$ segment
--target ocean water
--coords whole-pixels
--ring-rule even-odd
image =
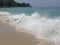
[[[55,44],[56,45],[60,45],[60,8],[58,7],[39,7],[41,8],[37,7],[33,7],[29,8],[31,7],[27,8],[22,8],[19,7],[15,8],[0,8],[0,22],[2,22],[10,24],[17,27],[18,28],[24,28],[28,30],[26,31],[31,31],[29,32],[33,33],[34,36],[39,39],[48,39],[54,42]]]

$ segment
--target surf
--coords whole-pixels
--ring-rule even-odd
[[[60,17],[53,18],[49,18],[46,16],[42,16],[40,13],[36,12],[35,12],[30,15],[24,14],[25,13],[19,14],[14,14],[14,15],[9,12],[0,12],[0,22],[7,23],[8,24],[16,27],[16,29],[22,28],[27,29],[22,31],[27,31],[35,36],[35,38],[40,39],[45,39],[46,40],[47,39],[52,41],[56,44],[54,45],[59,45],[60,43]],[[17,31],[19,31],[18,29]]]

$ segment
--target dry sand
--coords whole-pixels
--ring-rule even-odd
[[[35,38],[34,37],[34,36],[25,32],[19,32],[15,31],[15,28],[9,25],[4,23],[0,23],[0,45],[37,45],[38,44],[38,40]],[[21,30],[22,30],[22,29],[21,28]]]

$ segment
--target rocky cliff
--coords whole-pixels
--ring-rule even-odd
[[[20,3],[18,3],[13,0],[0,0],[0,7],[31,7],[29,3],[24,3],[26,2]]]

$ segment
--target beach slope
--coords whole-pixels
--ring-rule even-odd
[[[34,36],[25,32],[17,32],[15,28],[15,27],[8,25],[10,24],[0,23],[0,45],[37,45],[38,43],[37,39],[34,38]],[[22,29],[21,28],[21,30],[22,30]]]

